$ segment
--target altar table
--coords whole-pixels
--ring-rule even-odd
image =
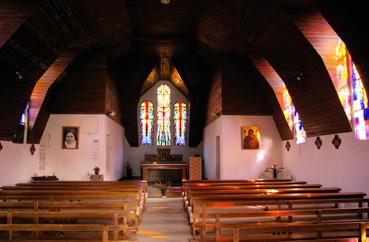
[[[181,170],[182,176],[182,180],[186,180],[186,170],[188,165],[184,163],[166,163],[168,164],[162,163],[143,163],[141,164],[143,175],[143,179],[144,181],[148,181],[148,176],[149,172],[148,171],[149,169],[162,170],[173,170],[173,169],[177,170]]]

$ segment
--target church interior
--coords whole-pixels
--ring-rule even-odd
[[[368,19],[364,1],[302,0],[78,0],[0,0],[0,241],[178,241],[366,241],[366,233],[369,228],[369,177],[367,172],[369,168],[369,76]]]

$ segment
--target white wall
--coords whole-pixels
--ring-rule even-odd
[[[31,144],[14,144],[8,141],[1,141],[3,148],[0,152],[0,186],[9,185],[13,185],[19,182],[28,182],[32,176],[38,172],[39,146],[35,145],[36,150],[33,156],[30,152]]]
[[[314,144],[316,137],[308,138],[306,143],[297,145],[294,140],[290,141],[291,147],[290,152],[285,149],[286,140],[282,144],[283,162],[285,167],[291,170],[292,175],[298,180],[305,180],[311,183],[320,183],[325,186],[330,186],[339,187],[348,192],[365,192],[369,195],[369,177],[368,173],[369,167],[369,141],[355,140],[353,132],[348,133],[343,133],[339,134],[343,144],[336,150],[332,144],[333,135],[320,136],[323,144],[319,150]]]
[[[105,115],[80,115],[52,114],[49,119],[41,140],[40,146],[45,147],[45,169],[38,171],[42,174],[55,174],[60,180],[89,180],[89,174],[93,173],[93,168],[96,166],[100,167],[100,173],[104,175],[104,180],[115,180],[123,176],[123,151],[124,129]],[[80,127],[79,134],[79,147],[77,150],[71,149],[62,149],[62,126],[76,126]]]
[[[124,151],[125,134],[124,129],[121,125],[117,123],[113,120],[109,118],[106,118],[106,155],[105,180],[117,180],[125,175],[124,173],[126,164],[125,163],[125,157],[126,155]]]
[[[203,160],[204,168],[203,166],[204,174],[205,178],[210,179],[216,179],[216,136],[221,136],[220,143],[221,150],[220,151],[221,158],[223,154],[222,147],[223,142],[222,137],[223,121],[222,123],[223,117],[222,115],[221,117],[215,120],[205,127],[203,133],[204,131],[203,138],[203,149],[204,151],[203,156],[204,162]],[[222,161],[220,165],[221,165],[220,169],[222,170],[222,163]]]
[[[251,179],[259,177],[267,167],[271,166],[273,162],[277,162],[280,166],[282,163],[281,140],[273,119],[271,116],[252,116],[230,115],[223,115],[216,120],[208,125],[204,130],[204,150],[205,176],[209,179],[214,179],[216,166],[215,148],[216,136],[220,135],[220,161],[221,179]],[[246,125],[255,125],[259,126],[261,136],[260,149],[256,150],[243,150],[241,146],[241,126]],[[260,155],[264,152],[264,157]]]

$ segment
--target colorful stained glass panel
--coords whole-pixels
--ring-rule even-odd
[[[152,143],[153,124],[154,120],[154,107],[151,101],[145,101],[141,103],[140,110],[140,115],[141,135],[141,144],[144,145],[151,145]]]
[[[186,141],[186,133],[187,109],[187,105],[181,101],[177,102],[174,106],[174,116],[175,136],[175,144],[178,145],[185,145]]]
[[[160,146],[170,146],[171,144],[170,120],[171,113],[170,106],[170,96],[171,92],[169,86],[163,84],[158,87],[157,92],[157,101],[158,105],[157,110],[157,145]]]
[[[306,134],[303,127],[297,111],[294,106],[292,102],[292,100],[287,89],[285,85],[283,85],[282,93],[283,97],[283,103],[281,104],[284,115],[289,127],[293,134],[296,140],[296,143],[304,143],[306,139]]]
[[[336,80],[333,82],[348,119],[352,122],[353,131],[354,130],[356,139],[364,140],[369,138],[369,120],[368,99],[366,91],[362,83],[362,81],[354,63],[345,45],[339,38],[335,54],[336,60]]]

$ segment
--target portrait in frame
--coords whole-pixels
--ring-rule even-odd
[[[260,137],[260,130],[258,126],[252,125],[250,126],[241,126],[241,139],[242,149],[259,149]]]
[[[62,129],[62,148],[65,149],[78,149],[79,147],[79,127],[73,126],[63,126]]]

